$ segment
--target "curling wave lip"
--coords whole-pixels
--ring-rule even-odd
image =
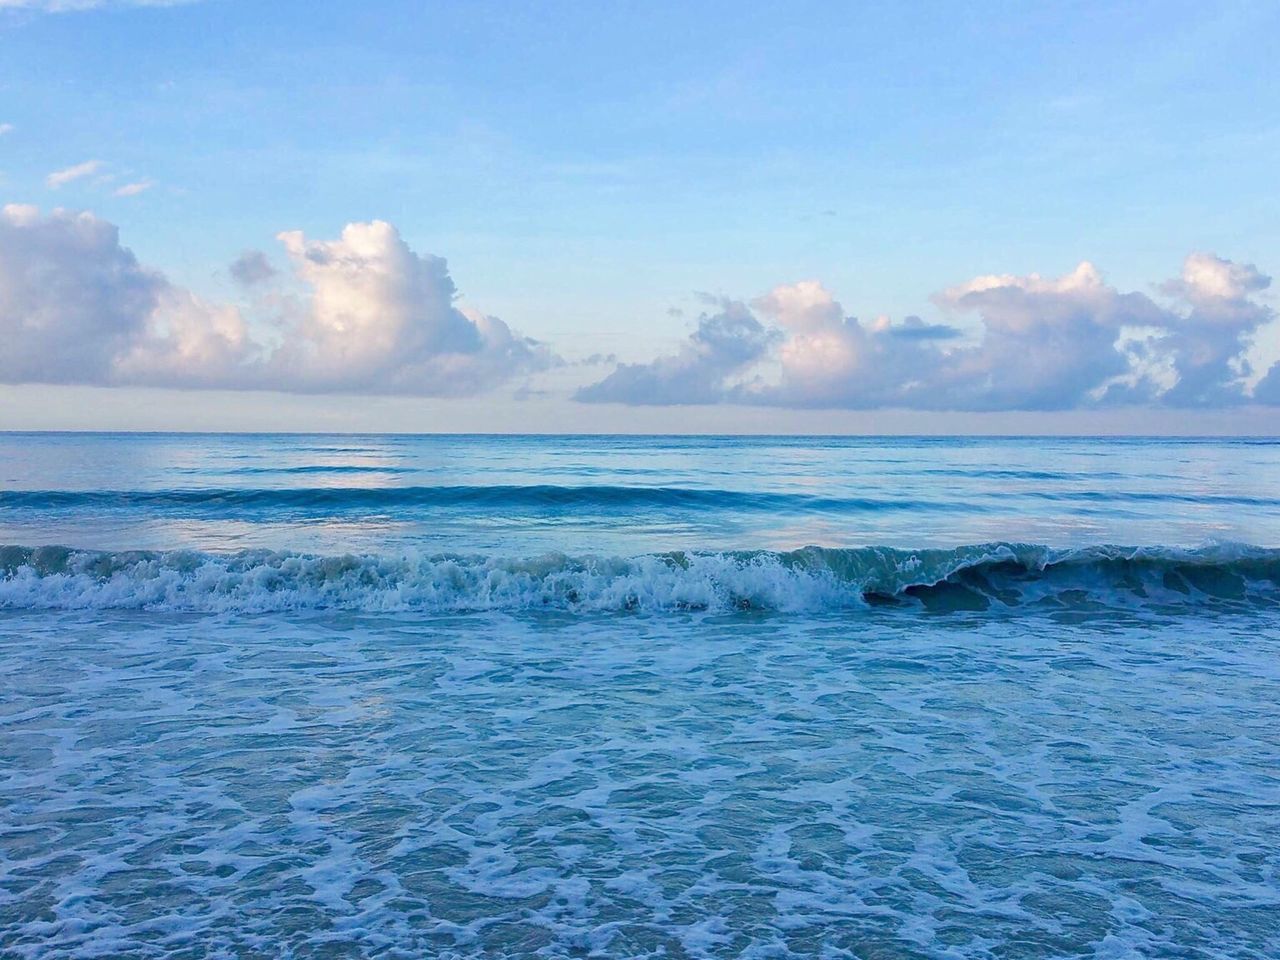
[[[524,558],[423,554],[329,556],[259,550],[220,554],[186,550],[117,552],[85,551],[62,547],[0,547],[0,609],[141,609],[192,612],[265,612],[281,610],[331,610],[444,612],[558,610],[573,612],[643,612],[759,610],[812,613],[854,611],[877,605],[938,612],[1058,608],[1143,607],[1160,609],[1271,606],[1280,604],[1280,550],[1229,543],[1196,548],[1100,546],[1064,549],[999,541],[950,549],[842,548],[809,547],[794,551],[673,552],[626,557],[546,555]]]

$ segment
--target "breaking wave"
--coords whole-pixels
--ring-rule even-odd
[[[571,612],[763,610],[785,612],[833,612],[890,606],[938,612],[966,610],[1123,607],[1230,608],[1280,605],[1280,549],[1221,544],[1196,549],[1102,546],[1068,549],[1013,543],[991,543],[948,549],[848,548],[809,547],[795,551],[677,552],[629,557],[573,557],[557,554],[522,559],[458,555],[324,556],[262,550],[223,554],[183,551],[114,553],[58,547],[0,546],[0,609],[118,609],[250,613],[293,610],[418,611],[426,613],[550,610]]]

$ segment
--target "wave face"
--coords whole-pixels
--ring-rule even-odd
[[[676,552],[628,557],[570,557],[558,553],[522,559],[456,555],[321,555],[255,550],[226,554],[180,551],[101,552],[58,547],[0,547],[0,608],[14,610],[63,609],[119,609],[236,613],[321,610],[442,613],[484,611],[646,612],[751,610],[822,613],[890,607],[933,612],[1116,607],[1167,609],[1243,608],[1280,605],[1280,550],[1221,544],[1197,549],[1102,546],[1067,549],[1012,543],[989,543],[950,549],[909,550],[884,547],[840,549],[810,547],[794,551]]]

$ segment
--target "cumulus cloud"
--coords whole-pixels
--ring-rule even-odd
[[[115,226],[90,214],[57,210],[44,216],[34,207],[8,206],[0,214],[0,342],[0,381],[271,389],[308,392],[350,391],[454,396],[476,392],[555,362],[546,347],[516,334],[498,318],[456,308],[454,285],[443,259],[415,254],[389,223],[348,224],[338,241],[313,241],[294,231],[279,236],[295,267],[294,292],[271,300],[276,310],[252,325],[243,306],[208,302],[140,264],[121,243]],[[275,331],[273,337],[254,336],[265,326]]]
[[[98,160],[90,160],[50,173],[46,178],[46,185],[52,189],[57,189],[66,184],[95,174],[102,166],[102,162]]]
[[[1250,296],[1268,288],[1271,279],[1251,264],[1237,264],[1206,253],[1194,253],[1186,259],[1181,277],[1165,284],[1162,289],[1186,303],[1188,311],[1173,314],[1163,346],[1177,375],[1177,381],[1163,398],[1178,405],[1203,406],[1234,402],[1239,398],[1242,383],[1252,372],[1242,354],[1251,336],[1274,316],[1273,311]],[[1265,396],[1270,388],[1265,386],[1261,391]]]
[[[415,253],[390,223],[375,221],[347,225],[337,241],[310,241],[298,230],[278,235],[300,278],[312,291],[269,365],[274,376],[298,390],[373,390],[391,393],[466,394],[519,373],[546,367],[550,354],[534,341],[515,335],[502,320],[473,311],[462,311],[453,303],[457,293],[444,259]]]
[[[1060,277],[987,275],[947,288],[933,297],[943,322],[915,318],[858,320],[817,280],[779,286],[750,301],[709,298],[691,334],[672,352],[644,364],[597,358],[614,369],[576,394],[577,400],[649,405],[735,403],[811,408],[900,408],[970,410],[1045,410],[1124,403],[1207,406],[1254,402],[1280,404],[1280,366],[1253,370],[1249,358],[1275,358],[1280,319],[1266,301],[1270,279],[1255,267],[1201,252],[1187,256],[1179,276],[1142,293],[1117,290],[1088,262]],[[500,319],[460,306],[446,260],[414,251],[391,223],[349,223],[336,239],[316,239],[294,230],[277,237],[291,269],[279,272],[262,251],[245,251],[229,267],[244,295],[237,303],[212,302],[172,283],[122,246],[116,226],[91,214],[14,205],[0,211],[0,382],[76,383],[444,396],[476,393],[562,363],[546,346],[515,333]]]
[[[946,325],[926,325],[917,316],[896,325],[884,316],[867,325],[846,314],[841,304],[816,280],[778,287],[753,302],[754,308],[786,332],[778,349],[780,382],[757,392],[756,400],[789,406],[862,408],[901,403],[924,366],[930,365],[936,351],[931,343],[953,339],[960,332]]]
[[[914,316],[896,324],[884,316],[866,324],[849,315],[829,291],[815,280],[780,286],[737,310],[733,320],[741,336],[725,340],[709,335],[719,317],[705,317],[678,353],[643,364],[623,364],[601,381],[578,391],[579,400],[653,404],[734,402],[797,407],[860,408],[887,407],[963,410],[1050,410],[1123,402],[1210,406],[1249,401],[1275,402],[1280,391],[1280,372],[1272,370],[1251,395],[1246,386],[1252,373],[1244,356],[1253,336],[1276,315],[1255,297],[1270,281],[1254,267],[1197,252],[1186,259],[1181,277],[1158,287],[1168,301],[1163,305],[1144,293],[1118,291],[1087,261],[1062,277],[986,275],[945,290],[933,298],[941,310],[959,319],[975,318],[970,335],[950,323],[928,323]]]
[[[250,356],[245,324],[235,311],[210,306],[170,284],[161,274],[143,267],[121,243],[115,226],[90,214],[61,211],[43,217],[35,207],[12,205],[0,209],[0,336],[7,348],[0,353],[0,379],[11,382],[97,383],[158,382],[177,383],[197,372],[205,382],[215,379],[215,368],[225,375]],[[200,358],[210,361],[200,372],[194,368]]]
[[[716,313],[701,315],[696,330],[675,355],[658,359],[648,364],[621,364],[603,380],[578,392],[577,398],[589,402],[618,402],[634,404],[701,404],[718,402],[742,390],[741,386],[733,383],[734,377],[764,358],[774,337],[751,313],[744,303],[724,300]]]
[[[247,388],[270,386],[261,378],[258,358],[263,350],[251,339],[249,326],[239,309],[230,305],[210,303],[181,288],[165,283],[158,293],[156,307],[148,319],[147,335],[131,344],[128,350],[116,356],[112,374],[113,382],[176,387]]]
[[[1256,402],[1280,406],[1280,362],[1276,362],[1269,371],[1256,386],[1253,395]]]
[[[0,328],[6,347],[0,354],[0,374],[6,381],[105,382],[110,376],[114,358],[145,334],[146,319],[154,309],[160,277],[143,269],[130,252],[119,245],[116,228],[91,216],[57,212],[45,219],[35,207],[10,205],[0,210]]]
[[[936,300],[945,309],[976,314],[983,325],[980,343],[936,356],[934,376],[911,390],[914,405],[960,409],[1064,409],[1084,403],[1090,392],[1128,374],[1131,362],[1115,347],[1124,329],[1159,326],[1166,314],[1151,299],[1140,293],[1122,293],[1105,283],[1095,266],[1083,261],[1073,272],[1058,278],[999,276],[982,276],[937,295]]]

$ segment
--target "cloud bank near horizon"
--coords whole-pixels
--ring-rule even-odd
[[[1144,293],[1115,290],[1088,261],[1062,277],[984,275],[936,294],[933,301],[950,317],[976,316],[981,328],[975,339],[951,324],[929,324],[914,316],[897,323],[882,317],[866,325],[850,315],[823,285],[815,280],[780,286],[749,303],[727,300],[699,319],[698,327],[676,353],[647,363],[621,364],[605,378],[577,391],[579,401],[648,405],[731,403],[802,408],[857,409],[889,408],[964,411],[1061,410],[1124,404],[1212,407],[1252,402],[1280,404],[1280,361],[1259,379],[1247,355],[1260,331],[1276,335],[1276,312],[1256,297],[1271,281],[1255,268],[1202,252],[1187,256],[1180,277],[1157,286],[1164,305]]]
[[[547,368],[556,360],[545,346],[513,332],[502,320],[455,306],[456,290],[444,259],[415,253],[390,223],[349,223],[335,241],[310,240],[297,230],[278,235],[293,268],[292,286],[268,284],[275,274],[261,252],[247,252],[232,265],[231,273],[259,291],[250,306],[208,302],[143,265],[121,244],[116,226],[91,214],[12,205],[0,209],[0,338],[8,347],[0,352],[0,382],[45,383],[269,390],[305,393],[348,392],[452,397],[477,393],[518,376]]]
[[[816,279],[778,286],[752,301],[718,299],[675,353],[642,363],[623,363],[572,395],[579,402],[653,406],[736,404],[803,409],[864,410],[1047,411],[1130,405],[1214,408],[1247,403],[1280,404],[1280,363],[1254,370],[1255,341],[1280,334],[1276,313],[1263,299],[1271,279],[1254,267],[1200,252],[1187,256],[1180,275],[1143,293],[1116,290],[1088,261],[1062,277],[986,275],[943,290],[932,298],[947,322],[856,318]],[[503,320],[456,305],[457,292],[445,259],[413,251],[394,226],[383,221],[347,224],[337,239],[319,241],[292,230],[277,235],[290,269],[280,271],[263,251],[245,250],[227,268],[244,297],[236,303],[209,302],[137,261],[112,224],[89,213],[9,205],[0,214],[0,382],[136,386],[437,397],[470,396],[501,387],[565,363],[548,346],[514,332]]]

